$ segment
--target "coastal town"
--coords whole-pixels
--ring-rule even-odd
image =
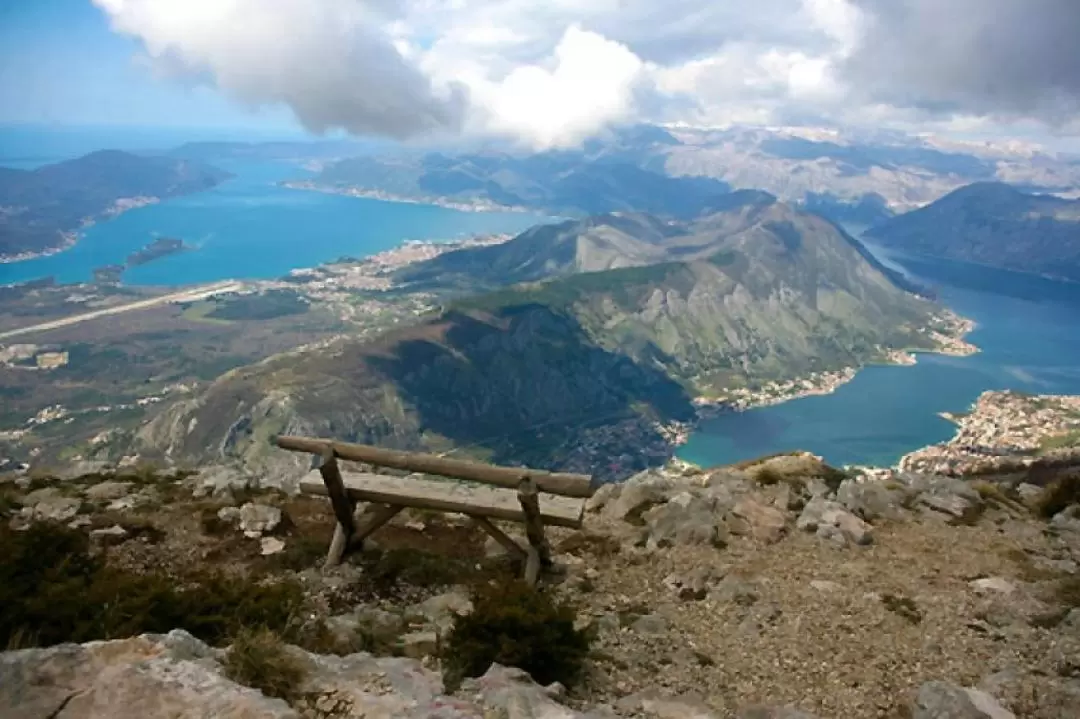
[[[1080,396],[1029,395],[1010,391],[987,391],[980,396],[969,413],[956,415],[945,413],[943,417],[957,424],[957,434],[949,441],[912,452],[901,459],[899,466],[900,470],[924,473],[959,475],[980,474],[1015,465],[1024,466],[1042,457],[1054,454],[1080,454]]]

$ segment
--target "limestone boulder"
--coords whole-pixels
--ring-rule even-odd
[[[715,514],[706,500],[688,492],[683,492],[666,502],[653,507],[641,515],[647,528],[646,546],[653,549],[679,546],[706,545],[721,547],[726,544],[726,531],[720,517]]]

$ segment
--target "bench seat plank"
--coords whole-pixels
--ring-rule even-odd
[[[350,472],[342,472],[342,478],[346,493],[355,500],[466,514],[511,521],[523,522],[525,517],[516,491],[502,488],[468,485],[455,481],[445,481]],[[544,524],[579,529],[582,525],[585,500],[541,493],[540,512]],[[318,471],[312,471],[301,480],[300,487],[304,493],[327,495],[326,485]]]

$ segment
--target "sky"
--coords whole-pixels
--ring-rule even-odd
[[[1021,137],[1072,150],[1080,141],[1080,0],[145,0],[0,0],[0,123],[98,124],[205,128],[230,127],[273,133],[333,131],[403,140],[501,137],[533,149],[572,147],[608,127],[639,122],[724,126],[732,124],[883,128],[983,139]]]

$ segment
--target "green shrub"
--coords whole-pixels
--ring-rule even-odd
[[[1080,473],[1065,476],[1055,481],[1044,489],[1042,495],[1037,498],[1035,507],[1039,516],[1048,519],[1063,511],[1073,504],[1080,504]]]
[[[302,660],[290,653],[281,638],[273,632],[264,629],[244,629],[237,634],[226,654],[223,665],[226,676],[238,683],[258,690],[267,696],[293,701],[300,696],[299,688],[307,677],[308,668]]]
[[[558,681],[569,687],[579,679],[592,640],[587,631],[575,629],[575,612],[570,606],[556,602],[547,594],[539,591],[519,580],[480,585],[473,592],[474,612],[457,618],[444,646],[442,654],[445,684],[453,691],[464,678],[480,676],[494,663],[521,668],[543,685]]]
[[[144,633],[162,633],[181,627],[209,643],[220,644],[248,626],[265,626],[276,631],[289,631],[304,602],[301,586],[289,581],[263,585],[251,579],[207,571],[175,577],[161,572],[141,574],[109,566],[101,555],[92,555],[87,535],[57,524],[36,523],[20,533],[0,526],[0,608],[0,645],[6,646],[15,639],[47,646],[59,643],[119,638]]]

